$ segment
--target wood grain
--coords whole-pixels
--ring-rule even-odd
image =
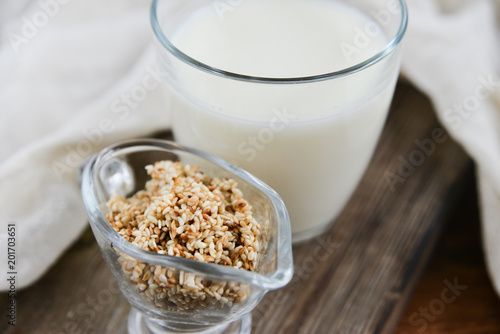
[[[463,151],[450,139],[435,145],[433,152],[428,154],[414,153],[421,150],[414,141],[433,139],[433,131],[440,129],[428,100],[411,86],[399,83],[390,115],[374,158],[358,189],[341,215],[330,230],[322,236],[300,246],[294,247],[295,275],[291,283],[284,289],[267,294],[253,313],[253,333],[389,333],[396,327],[409,297],[423,270],[444,223],[463,188],[471,163]],[[0,322],[0,333],[125,333],[126,317],[130,306],[117,290],[110,273],[101,257],[91,232],[87,230],[80,240],[56,263],[37,284],[18,293],[18,324],[15,328]],[[410,158],[418,165],[405,171],[401,168]],[[398,177],[392,188],[388,182],[388,172]],[[7,297],[4,293],[0,297],[0,305],[6,305]]]
[[[443,333],[466,334],[493,334],[500,333],[500,300],[494,290],[487,272],[481,242],[478,205],[474,179],[470,178],[469,184],[452,216],[447,223],[432,259],[416,289],[411,301],[402,317],[395,333],[399,334],[418,333],[425,333],[438,334]],[[453,282],[456,278],[460,285],[466,286],[455,299],[449,292],[446,296],[451,302],[439,303],[443,290],[447,288],[445,281]],[[427,319],[421,314],[427,310]],[[439,309],[440,304],[445,306]]]

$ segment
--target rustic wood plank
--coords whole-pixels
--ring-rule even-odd
[[[480,234],[480,220],[475,182],[471,180],[450,220],[446,224],[432,259],[417,287],[405,312],[400,321],[396,331],[397,334],[421,333],[442,334],[495,334],[500,333],[500,300],[494,289],[486,268]],[[448,288],[445,281],[455,282],[467,287],[454,293],[450,292],[445,293],[446,300],[441,304],[443,290]],[[421,314],[427,309],[428,319]]]
[[[450,139],[436,145],[434,152],[424,158],[421,165],[417,167],[391,189],[386,178],[388,172],[396,174],[402,158],[407,160],[419,150],[414,141],[432,138],[433,131],[439,127],[428,100],[411,86],[399,83],[390,115],[375,156],[357,191],[330,231],[306,244],[294,247],[296,273],[293,280],[285,289],[269,293],[253,313],[254,333],[387,333],[395,328],[405,305],[435,243],[444,222],[462,188],[463,183],[471,164],[464,152]],[[88,229],[81,238],[37,284],[18,293],[18,325],[14,328],[4,322],[0,323],[0,333],[125,333],[126,316],[130,307],[122,295],[117,291],[110,273],[101,257],[91,233]],[[0,305],[6,305],[7,297],[4,293],[0,297]]]

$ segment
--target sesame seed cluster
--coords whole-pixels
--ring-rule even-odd
[[[253,218],[251,205],[244,198],[235,181],[231,179],[211,178],[199,171],[199,166],[184,165],[178,161],[160,161],[145,167],[151,179],[146,182],[145,189],[139,191],[129,198],[113,195],[108,204],[109,211],[106,217],[110,224],[118,234],[136,246],[148,251],[253,271],[256,267],[259,251],[260,224]],[[200,306],[206,307],[218,304],[223,306],[241,302],[247,297],[248,288],[235,283],[215,282],[193,274],[140,262],[122,253],[119,259],[123,270],[129,279],[136,284],[137,288],[158,305],[167,308],[176,308],[193,309]]]

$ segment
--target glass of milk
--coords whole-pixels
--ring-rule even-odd
[[[167,78],[165,88],[175,139],[182,144],[213,153],[252,173],[275,189],[283,199],[290,214],[294,242],[306,240],[325,232],[340,213],[357,186],[370,160],[385,122],[399,72],[402,40],[407,24],[407,12],[404,0],[153,0],[151,15],[158,48],[158,60]]]

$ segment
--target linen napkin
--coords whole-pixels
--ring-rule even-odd
[[[500,0],[443,0],[439,1],[425,0],[408,0],[410,18],[406,38],[402,70],[408,79],[431,99],[441,123],[455,140],[462,145],[476,163],[482,225],[483,245],[488,269],[496,290],[500,295]]]
[[[0,244],[2,248],[0,263],[2,273],[17,272],[17,288],[25,287],[40,277],[81,233],[88,224],[76,178],[78,167],[84,160],[104,147],[121,140],[145,135],[169,127],[168,114],[165,110],[159,86],[164,77],[157,67],[152,45],[152,36],[149,20],[149,1],[125,0],[43,0],[28,2],[20,12],[21,6],[12,1],[2,3],[2,14],[0,50],[0,199]],[[7,267],[8,224],[16,224],[16,261],[14,269]],[[7,290],[10,284],[4,278],[0,283],[0,290]],[[4,7],[9,3],[16,7]],[[8,10],[13,16],[7,18]]]
[[[112,143],[124,139],[145,135],[169,127],[169,117],[158,86],[165,76],[156,66],[151,44],[152,36],[148,13],[150,2],[145,0],[76,0],[0,1],[0,106],[1,110],[0,135],[0,244],[7,244],[7,224],[16,225],[17,287],[22,288],[37,280],[78,236],[88,223],[75,176],[79,164],[92,154]],[[410,22],[405,41],[403,71],[408,78],[431,98],[442,124],[477,162],[484,241],[488,265],[496,289],[500,292],[500,231],[500,141],[499,2],[492,0],[409,0]],[[7,256],[0,256],[0,268],[7,273]],[[0,290],[8,290],[8,283],[0,280]]]

